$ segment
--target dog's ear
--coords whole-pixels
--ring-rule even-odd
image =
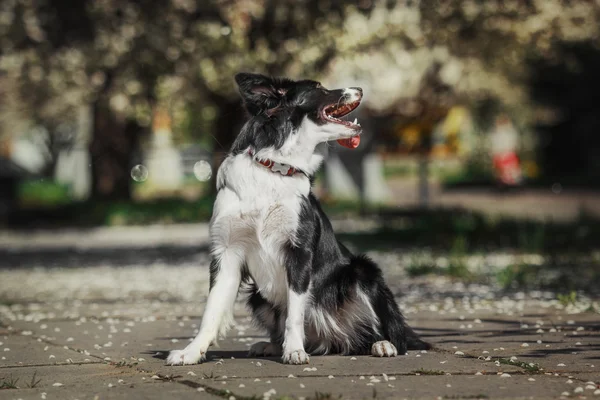
[[[238,73],[235,77],[241,96],[248,111],[252,115],[257,115],[264,111],[267,115],[271,115],[273,110],[277,108],[281,101],[282,96],[286,94],[282,88],[277,88],[277,83],[272,79],[263,75],[247,73]]]

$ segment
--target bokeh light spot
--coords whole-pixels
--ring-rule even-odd
[[[554,194],[560,194],[562,191],[562,185],[559,183],[554,183],[551,189]]]
[[[211,178],[212,174],[212,168],[210,164],[206,161],[202,160],[197,162],[196,162],[193,168],[193,171],[195,176],[198,180],[203,182],[207,181]]]
[[[148,170],[144,165],[140,164],[138,164],[131,169],[131,177],[134,181],[139,182],[143,182],[147,180],[148,176]]]

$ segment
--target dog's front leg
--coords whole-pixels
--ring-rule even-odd
[[[308,302],[310,277],[310,273],[312,254],[309,250],[293,246],[290,246],[287,250],[288,254],[286,268],[288,281],[287,314],[285,324],[285,328],[283,348],[283,362],[289,364],[305,364],[309,363],[309,357],[304,349],[305,329],[304,322],[305,310]]]
[[[196,364],[205,360],[208,347],[216,338],[219,332],[224,333],[233,320],[233,307],[241,281],[241,259],[235,252],[227,251],[220,256],[215,256],[211,264],[211,286],[199,333],[185,349],[171,351],[167,360],[167,364],[174,365]]]

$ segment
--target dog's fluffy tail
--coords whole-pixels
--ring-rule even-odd
[[[430,343],[423,341],[413,329],[409,326],[406,323],[404,327],[404,332],[406,337],[407,349],[410,350],[429,350],[433,347]]]
[[[365,295],[369,298],[374,311],[379,321],[382,338],[376,338],[376,340],[386,339],[390,341],[396,348],[399,354],[405,354],[407,350],[427,350],[432,348],[432,345],[420,339],[418,335],[406,322],[394,298],[393,294],[385,282],[381,270],[368,258],[364,256],[358,256],[352,258],[348,269],[349,273],[343,275],[337,282],[339,283],[354,279],[353,284],[360,282]],[[345,286],[352,286],[348,284]]]
[[[424,341],[418,335],[406,322],[395,301],[393,296],[387,287],[381,289],[380,293],[385,297],[385,301],[380,301],[379,314],[382,325],[384,336],[394,344],[400,354],[405,354],[407,350],[428,350],[432,348],[431,344]]]

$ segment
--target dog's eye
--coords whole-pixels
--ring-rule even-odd
[[[327,93],[328,92],[327,89],[326,89],[319,83],[317,83],[315,87],[315,90],[318,90],[323,93]]]

